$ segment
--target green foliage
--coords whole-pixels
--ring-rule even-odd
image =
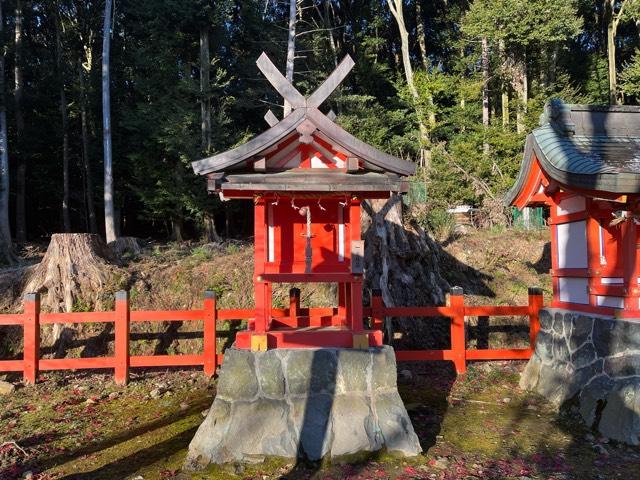
[[[635,97],[636,98],[640,98],[640,51],[638,49],[629,63],[627,63],[620,74],[621,85],[622,89],[626,95]]]
[[[364,0],[349,2],[303,0],[297,38],[294,83],[303,93],[311,93],[347,53],[355,59],[355,69],[320,109],[333,109],[341,125],[362,140],[396,156],[430,165],[429,171],[417,177],[427,186],[426,212],[466,203],[479,206],[489,197],[497,200],[512,184],[519,168],[525,134],[537,125],[544,103],[553,96],[575,103],[608,103],[605,18],[600,4],[591,0],[413,0],[403,5],[418,99],[414,99],[406,86],[398,28],[384,1]],[[282,99],[258,71],[254,62],[263,51],[284,71],[288,2],[148,0],[144,2],[116,1],[111,50],[111,100],[116,200],[123,235],[167,237],[175,226],[184,226],[184,237],[200,238],[205,220],[228,225],[231,234],[250,234],[249,202],[223,204],[215,197],[206,194],[205,180],[192,174],[191,161],[234,147],[266,129],[263,117],[269,107],[280,119]],[[62,167],[62,133],[59,103],[60,86],[64,85],[68,109],[72,230],[87,230],[87,202],[82,165],[81,99],[87,103],[88,152],[96,210],[101,214],[102,156],[100,57],[104,2],[95,0],[24,1],[24,39],[22,65],[24,80],[23,116],[26,120],[21,139],[17,138],[15,101],[7,101],[13,196],[16,181],[14,163],[20,157],[28,159],[27,192],[28,230],[36,237],[61,229]],[[640,42],[634,22],[640,3],[628,0],[616,41],[620,82],[628,104],[640,96]],[[12,85],[15,57],[14,0],[4,7],[7,88]],[[210,83],[200,92],[200,32],[205,27],[210,34]],[[201,145],[200,101],[204,98],[212,104],[212,145],[208,152]],[[483,125],[481,39],[487,38],[489,125]],[[61,18],[62,66],[56,66],[56,15]],[[522,74],[528,79],[526,105],[522,91]],[[417,125],[425,124],[428,141],[424,141]],[[83,72],[85,96],[81,96],[79,69]],[[421,159],[424,146],[430,146],[430,154]],[[503,94],[508,101],[503,122]],[[516,134],[516,116],[523,129]],[[423,18],[415,18],[418,5]]]
[[[507,47],[512,46],[525,47],[532,45],[562,41],[575,36],[582,30],[582,19],[577,16],[577,0],[475,0],[472,4],[462,23],[462,28],[467,35],[476,38],[485,37],[494,42],[503,41]]]
[[[456,222],[453,216],[444,209],[433,209],[427,216],[426,221],[428,229],[435,239],[440,242],[444,242],[450,239],[455,233]]]

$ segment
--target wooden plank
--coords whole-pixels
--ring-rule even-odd
[[[263,280],[272,282],[289,283],[305,282],[312,283],[323,283],[346,282],[351,282],[354,276],[350,273],[281,273],[266,273],[261,275]]]
[[[289,103],[294,110],[301,107],[304,107],[306,103],[305,97],[286,79],[268,57],[264,51],[255,63],[259,69],[280,95]]]
[[[522,349],[505,349],[483,350],[466,350],[466,360],[524,360],[529,359],[532,353],[532,348],[524,348]]]
[[[530,311],[528,306],[465,306],[464,311],[465,316],[514,316],[529,315]]]
[[[0,325],[24,325],[25,314],[2,314],[0,317]]]
[[[355,63],[348,53],[337,67],[333,71],[315,91],[307,98],[306,103],[307,107],[317,107],[321,105],[335,90],[339,86],[354,67]]]
[[[130,311],[130,318],[131,322],[151,322],[174,321],[202,321],[204,318],[204,310],[176,310],[174,311]]]
[[[24,364],[23,360],[4,360],[0,362],[0,372],[20,372],[24,371]]]
[[[451,317],[453,313],[452,309],[447,306],[424,306],[420,307],[384,307],[384,315],[392,317]]]
[[[428,361],[453,360],[453,352],[450,350],[396,350],[395,353],[397,361]]]
[[[130,356],[130,363],[131,367],[158,367],[181,366],[197,366],[204,365],[204,355],[153,355],[151,356]]]
[[[254,318],[255,314],[255,309],[222,309],[218,311],[218,320],[239,320],[250,319]]]
[[[115,311],[107,311],[105,312],[83,312],[45,313],[41,314],[41,324],[79,323],[106,323],[115,321]]]
[[[273,112],[269,109],[265,115],[264,118],[267,123],[270,127],[274,127],[279,121],[278,119]]]
[[[110,369],[116,367],[116,361],[114,357],[94,357],[92,358],[75,358],[53,359],[42,359],[40,362],[40,370],[44,371],[59,370],[101,369]]]

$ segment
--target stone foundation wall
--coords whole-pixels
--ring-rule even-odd
[[[201,468],[210,463],[259,460],[265,456],[302,457],[317,461],[326,456],[335,457],[384,448],[410,456],[417,455],[421,450],[418,440],[397,389],[395,355],[392,348],[386,346],[367,350],[345,349],[276,349],[265,352],[254,352],[232,348],[226,351],[218,383],[217,395],[207,417],[190,444],[186,467],[192,469]]]
[[[580,413],[587,425],[596,429],[604,436],[634,445],[640,444],[640,321],[616,319],[557,309],[541,310],[540,319],[541,330],[537,338],[535,351],[521,377],[520,387],[537,391],[558,406],[574,398],[578,401]]]

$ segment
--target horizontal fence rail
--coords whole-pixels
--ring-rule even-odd
[[[202,366],[205,374],[211,378],[223,360],[223,353],[217,353],[217,321],[228,320],[253,320],[255,309],[218,309],[215,292],[205,291],[203,309],[166,311],[152,310],[131,311],[128,292],[122,291],[116,294],[115,310],[102,312],[41,313],[39,294],[29,294],[24,297],[24,312],[20,314],[10,314],[0,315],[0,326],[21,326],[23,330],[23,358],[16,360],[0,360],[0,372],[22,372],[26,383],[35,383],[40,371],[91,369],[113,369],[116,383],[127,384],[131,367],[173,367]],[[531,357],[539,327],[539,311],[543,305],[542,290],[530,287],[528,306],[479,306],[465,305],[462,289],[455,287],[448,296],[446,306],[402,307],[385,307],[380,291],[372,291],[370,305],[363,308],[363,315],[371,320],[371,329],[383,329],[386,317],[446,317],[450,319],[451,348],[443,350],[398,350],[395,357],[400,361],[433,361],[444,360],[453,362],[457,373],[465,373],[468,360],[522,360]],[[114,323],[115,355],[111,357],[46,359],[40,356],[40,334],[42,324]],[[131,355],[130,350],[131,323],[168,321],[203,321],[203,350],[201,354],[159,355]],[[509,349],[466,349],[466,317],[481,317],[500,316],[529,316],[529,348]],[[292,289],[289,308],[273,309],[272,316],[276,319],[332,316],[337,314],[337,309],[332,307],[300,308],[300,296]]]

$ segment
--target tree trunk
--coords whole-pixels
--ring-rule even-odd
[[[115,219],[114,210],[114,191],[113,180],[112,157],[111,121],[110,110],[110,67],[109,63],[112,10],[112,0],[105,0],[105,7],[103,33],[102,74],[102,91],[103,125],[104,167],[104,187],[105,231],[107,243],[110,243],[116,239]]]
[[[422,0],[415,0],[416,26],[416,32],[423,65],[424,69],[428,72],[430,67],[430,63],[428,59],[426,47],[426,40],[425,33],[424,22],[422,14]]]
[[[90,149],[89,138],[90,136],[87,103],[87,95],[84,76],[85,75],[84,68],[81,60],[79,63],[79,84],[81,128],[82,144],[82,153],[84,185],[84,193],[90,233],[97,233],[98,229],[94,203],[93,182],[93,177],[90,160]]]
[[[294,68],[295,60],[295,43],[296,35],[297,13],[297,0],[290,0],[289,5],[289,22],[287,46],[286,71],[286,77],[289,82],[293,83]],[[286,100],[284,103],[284,118],[291,112],[291,106]]]
[[[325,28],[327,29],[329,44],[331,51],[332,51],[334,67],[337,68],[338,64],[338,56],[337,49],[332,29],[334,23],[330,19],[330,13],[332,9],[330,0],[324,0],[324,17]]]
[[[362,226],[365,243],[364,261],[366,274],[364,279],[365,295],[372,289],[380,289],[385,306],[443,305],[445,300],[445,294],[449,289],[449,285],[439,271],[439,246],[417,225],[404,226],[402,218],[402,201],[400,195],[394,194],[390,199],[372,200],[362,203],[363,213]],[[440,333],[446,338],[447,332],[434,332],[432,322],[427,326],[424,322],[401,318],[395,321],[393,326],[389,321],[385,325],[387,341],[392,340],[394,330],[399,329],[403,335],[403,347],[424,348],[425,333],[437,338]]]
[[[15,46],[14,79],[15,84],[14,89],[15,112],[16,122],[16,155],[17,159],[16,182],[16,240],[20,243],[24,243],[26,239],[26,171],[27,169],[26,160],[23,149],[23,139],[24,121],[22,109],[23,84],[22,75],[22,45],[23,41],[22,28],[23,19],[22,4],[22,0],[17,0],[15,11]]]
[[[69,233],[71,229],[69,206],[70,193],[69,190],[69,148],[68,125],[68,120],[65,89],[63,61],[62,60],[62,51],[61,28],[59,15],[56,10],[55,14],[56,18],[56,63],[59,85],[60,105],[62,136],[63,176],[63,194],[62,205],[63,227],[64,232]]]
[[[609,88],[609,98],[610,104],[621,104],[621,99],[617,87],[616,51],[616,45],[615,41],[619,24],[623,17],[625,8],[629,4],[629,0],[622,0],[618,2],[617,0],[605,0],[604,16],[607,27],[607,50],[608,66]],[[619,5],[618,12],[615,12],[615,5]]]
[[[609,102],[613,105],[618,103],[617,98],[617,83],[616,60],[616,46],[615,42],[616,32],[616,25],[612,14],[611,18],[607,26],[607,48],[608,68],[609,90]]]
[[[201,98],[200,102],[201,106],[201,149],[206,155],[211,149],[211,112],[209,91],[210,75],[209,31],[208,27],[204,26],[200,30],[200,92]]]
[[[482,88],[482,121],[485,137],[486,137],[490,119],[489,114],[490,109],[489,100],[489,82],[490,74],[489,70],[490,66],[488,41],[486,37],[483,37],[481,43],[482,50],[481,53],[482,81],[483,79]],[[483,142],[483,151],[486,156],[489,152],[489,145],[485,138]]]
[[[7,126],[5,84],[5,50],[3,49],[0,56],[0,257],[4,263],[11,265],[15,264],[17,260],[12,243],[9,219],[9,190],[10,188],[9,175],[8,143]],[[2,8],[2,0],[0,0],[0,39],[4,33],[4,20]]]
[[[513,68],[513,75],[512,79],[513,83],[513,87],[517,94],[518,98],[518,103],[516,113],[516,127],[517,133],[523,133],[525,130],[525,118],[528,106],[528,83],[527,74],[526,55],[523,55],[522,58],[517,58],[512,62]]]
[[[171,235],[171,239],[177,242],[181,242],[184,240],[183,229],[183,219],[177,216],[171,219],[171,228],[172,230]]]
[[[545,82],[547,87],[551,87],[555,83],[556,79],[556,73],[558,56],[559,46],[558,42],[554,42],[550,49],[548,50],[547,55],[548,56],[547,63],[547,68],[545,74]]]
[[[414,76],[409,54],[409,37],[404,20],[403,9],[403,0],[386,0],[389,8],[396,21],[400,33],[402,60],[406,79],[409,90],[414,100],[414,106],[418,119],[420,133],[421,149],[421,163],[428,170],[430,166],[431,155],[430,148],[431,144],[429,130],[425,120],[425,116],[420,104],[419,94],[416,88],[414,80]]]
[[[501,63],[501,109],[502,123],[503,127],[507,127],[510,123],[509,100],[509,88],[508,90],[509,83],[506,79],[510,74],[511,67],[510,66],[509,59],[505,51],[504,41],[500,39],[498,46]]]
[[[218,234],[216,229],[214,217],[212,215],[206,214],[204,218],[205,234],[205,238],[207,242],[221,243],[222,241],[221,237]]]

